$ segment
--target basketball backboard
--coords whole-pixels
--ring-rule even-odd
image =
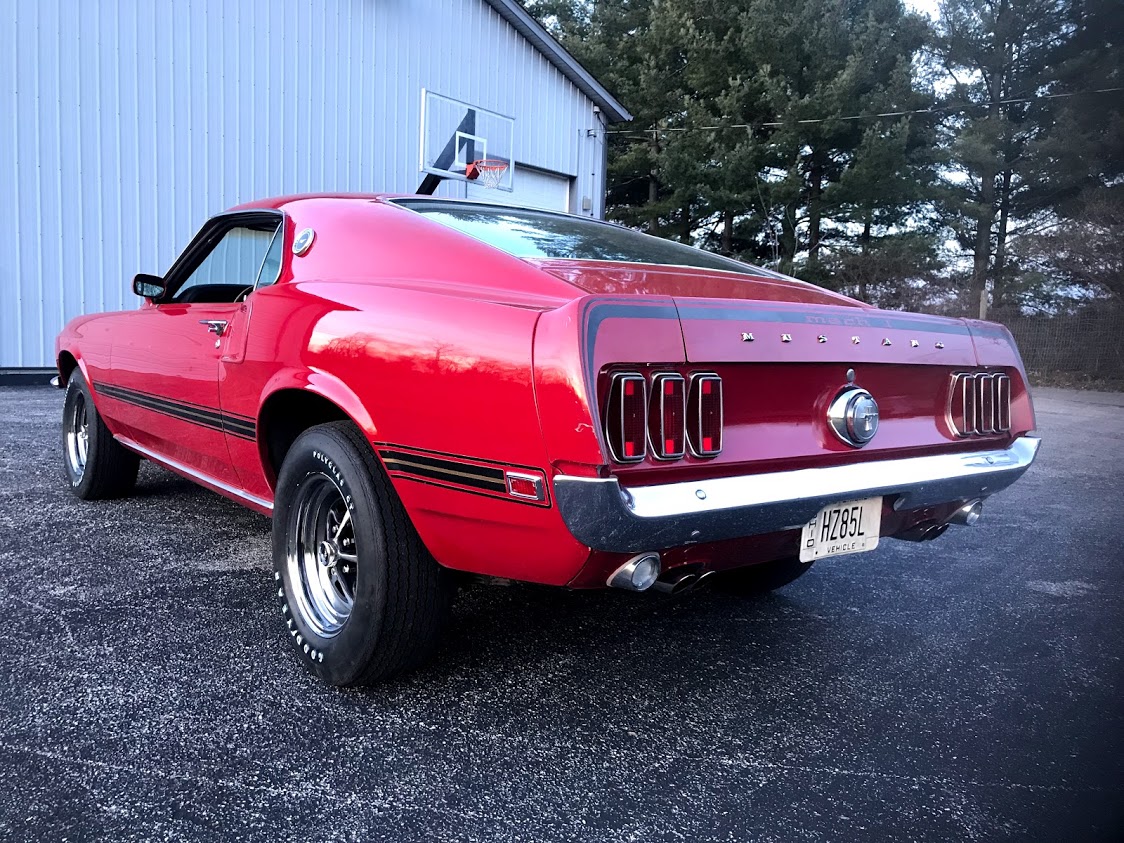
[[[465,174],[468,165],[481,159],[489,159],[507,162],[508,166],[497,187],[508,192],[512,192],[514,119],[428,90],[422,89],[421,147],[420,171],[436,177],[469,181]]]

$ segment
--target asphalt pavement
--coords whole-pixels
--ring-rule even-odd
[[[617,841],[1114,840],[1124,836],[1124,395],[1040,390],[1036,395],[1043,448],[1038,462],[1016,487],[988,501],[981,523],[923,545],[886,540],[874,553],[822,561],[804,578],[774,595],[752,601],[703,591],[674,600],[622,593],[577,593],[533,587],[474,586],[459,597],[448,641],[430,668],[371,690],[332,690],[303,672],[288,650],[270,580],[268,520],[146,463],[135,498],[90,504],[73,499],[62,478],[58,434],[62,394],[48,388],[3,388],[0,393],[0,832],[1,840]]]

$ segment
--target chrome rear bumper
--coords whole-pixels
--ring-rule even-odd
[[[594,550],[629,553],[662,549],[799,528],[830,503],[879,495],[897,495],[893,508],[901,510],[983,498],[1009,486],[1025,472],[1035,458],[1041,439],[1024,435],[1006,449],[927,456],[650,486],[623,488],[615,478],[605,479],[556,476],[553,487],[560,514],[574,537]]]

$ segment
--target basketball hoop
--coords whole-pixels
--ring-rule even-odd
[[[478,180],[484,188],[495,189],[499,187],[505,173],[509,166],[508,162],[498,159],[479,159],[470,163],[465,172],[465,177],[470,180]]]

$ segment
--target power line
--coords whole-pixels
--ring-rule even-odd
[[[1068,98],[1072,97],[1124,91],[1124,86],[1073,92],[1037,95],[1030,97],[1011,98],[985,103],[961,103],[911,110],[807,119],[791,121],[776,121],[706,126],[667,127],[646,129],[620,129],[608,130],[607,134],[632,134],[646,137],[652,134],[728,130],[732,129],[745,130],[759,128],[814,124],[835,121],[852,121],[923,114],[963,111],[973,108],[1011,104],[1028,103],[1040,100]]]

